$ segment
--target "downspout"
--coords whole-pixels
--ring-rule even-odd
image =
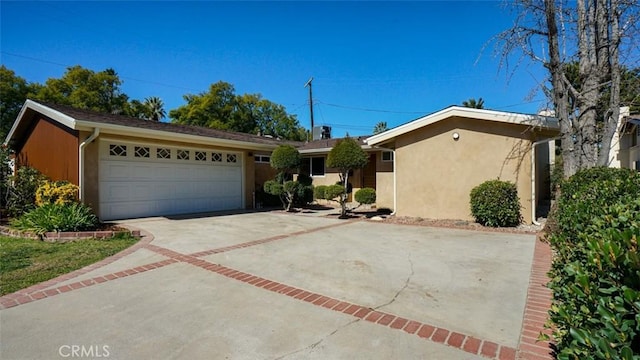
[[[100,129],[96,127],[93,131],[92,134],[79,145],[79,171],[78,175],[79,199],[81,203],[84,203],[84,197],[85,199],[84,192],[85,188],[84,183],[84,151],[85,147],[96,139],[100,133]]]
[[[393,207],[393,212],[389,215],[395,215],[397,211],[397,181],[396,175],[397,177],[396,164],[396,153],[395,149],[391,149],[377,146],[374,146],[375,148],[383,150],[392,152],[393,154],[393,202],[394,206]]]
[[[536,166],[535,149],[537,145],[560,139],[560,137],[556,137],[554,138],[546,139],[538,141],[532,143],[531,152],[531,214],[532,224],[538,226],[542,225],[536,220],[536,181],[535,183],[536,175]]]

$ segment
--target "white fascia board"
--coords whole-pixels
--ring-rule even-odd
[[[451,117],[462,117],[490,121],[523,125],[537,126],[542,128],[559,129],[557,119],[550,117],[497,111],[453,106],[422,117],[400,126],[386,131],[366,139],[367,144],[374,145],[387,141],[396,137],[423,127]]]
[[[4,142],[5,146],[9,142],[18,126],[21,121],[23,121],[23,118],[28,109],[38,112],[54,120],[71,129],[76,129],[76,120],[72,117],[31,100],[27,99],[23,105],[18,115],[17,119],[14,123],[7,136]]]
[[[318,148],[316,149],[309,149],[299,150],[299,153],[303,155],[318,154],[327,154],[333,149],[331,148]],[[366,145],[361,145],[361,147],[364,151],[368,151],[375,150],[369,145],[364,144]]]
[[[76,122],[77,126],[77,130],[91,131],[94,127],[99,127],[102,134],[113,134],[117,135],[130,136],[178,142],[184,142],[205,145],[210,145],[237,148],[247,150],[267,150],[271,151],[277,147],[277,145],[265,144],[260,144],[235,140],[222,139],[218,138],[196,135],[178,133],[159,130],[155,130],[118,125],[85,121],[80,120]]]

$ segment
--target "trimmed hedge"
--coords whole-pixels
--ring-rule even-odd
[[[375,189],[371,188],[360,188],[354,195],[354,197],[357,202],[361,204],[374,204],[376,201],[376,193]]]
[[[553,305],[549,313],[556,345],[558,359],[640,359],[640,254],[637,249],[640,236],[640,173],[626,169],[592,168],[577,173],[561,185],[559,198],[550,219],[554,224],[548,228],[547,240],[554,252],[549,286],[553,293]]]
[[[471,213],[477,222],[484,226],[499,227],[510,227],[519,225],[522,220],[520,209],[520,202],[517,193],[517,189],[515,184],[510,182],[497,180],[488,180],[472,189],[470,196]]]

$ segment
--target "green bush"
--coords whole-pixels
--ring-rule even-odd
[[[376,201],[376,194],[375,189],[371,188],[362,188],[357,191],[356,192],[354,196],[356,201],[361,204],[374,204]]]
[[[38,234],[42,234],[54,231],[58,232],[91,230],[95,228],[99,221],[90,208],[82,204],[75,203],[69,204],[47,204],[31,210],[13,221],[11,225],[19,230],[28,231]]]
[[[493,180],[488,180],[471,190],[470,197],[471,212],[477,222],[485,226],[498,227],[508,227],[520,225],[522,219],[516,185],[507,181]]]
[[[329,200],[333,200],[337,198],[343,194],[344,192],[344,188],[342,185],[334,184],[336,185],[332,185],[326,186],[324,194],[325,195],[325,199]]]
[[[325,185],[319,185],[315,187],[314,188],[313,192],[315,200],[316,199],[326,199],[326,195],[325,194],[327,186]]]
[[[555,225],[548,230],[547,238],[554,252],[549,286],[553,293],[553,305],[549,313],[559,359],[640,359],[640,254],[637,249],[640,236],[640,174],[627,169],[593,168],[579,172],[561,184],[557,206],[551,215]]]
[[[37,170],[33,168],[24,166],[17,168],[16,175],[12,177],[12,184],[8,190],[7,211],[13,217],[18,217],[23,214],[36,207],[35,202],[36,192],[38,188],[44,180],[44,176]]]

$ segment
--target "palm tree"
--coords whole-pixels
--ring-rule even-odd
[[[376,134],[381,133],[388,130],[387,123],[385,122],[378,122],[375,126],[373,130],[373,132],[374,136]]]
[[[166,112],[163,107],[164,107],[163,101],[159,97],[150,97],[146,98],[144,104],[148,108],[149,114],[149,120],[155,121],[159,121],[166,117]]]
[[[469,98],[471,99],[462,102],[462,106],[472,108],[480,109],[484,109],[484,101],[481,97],[477,100],[477,102],[475,98]]]

